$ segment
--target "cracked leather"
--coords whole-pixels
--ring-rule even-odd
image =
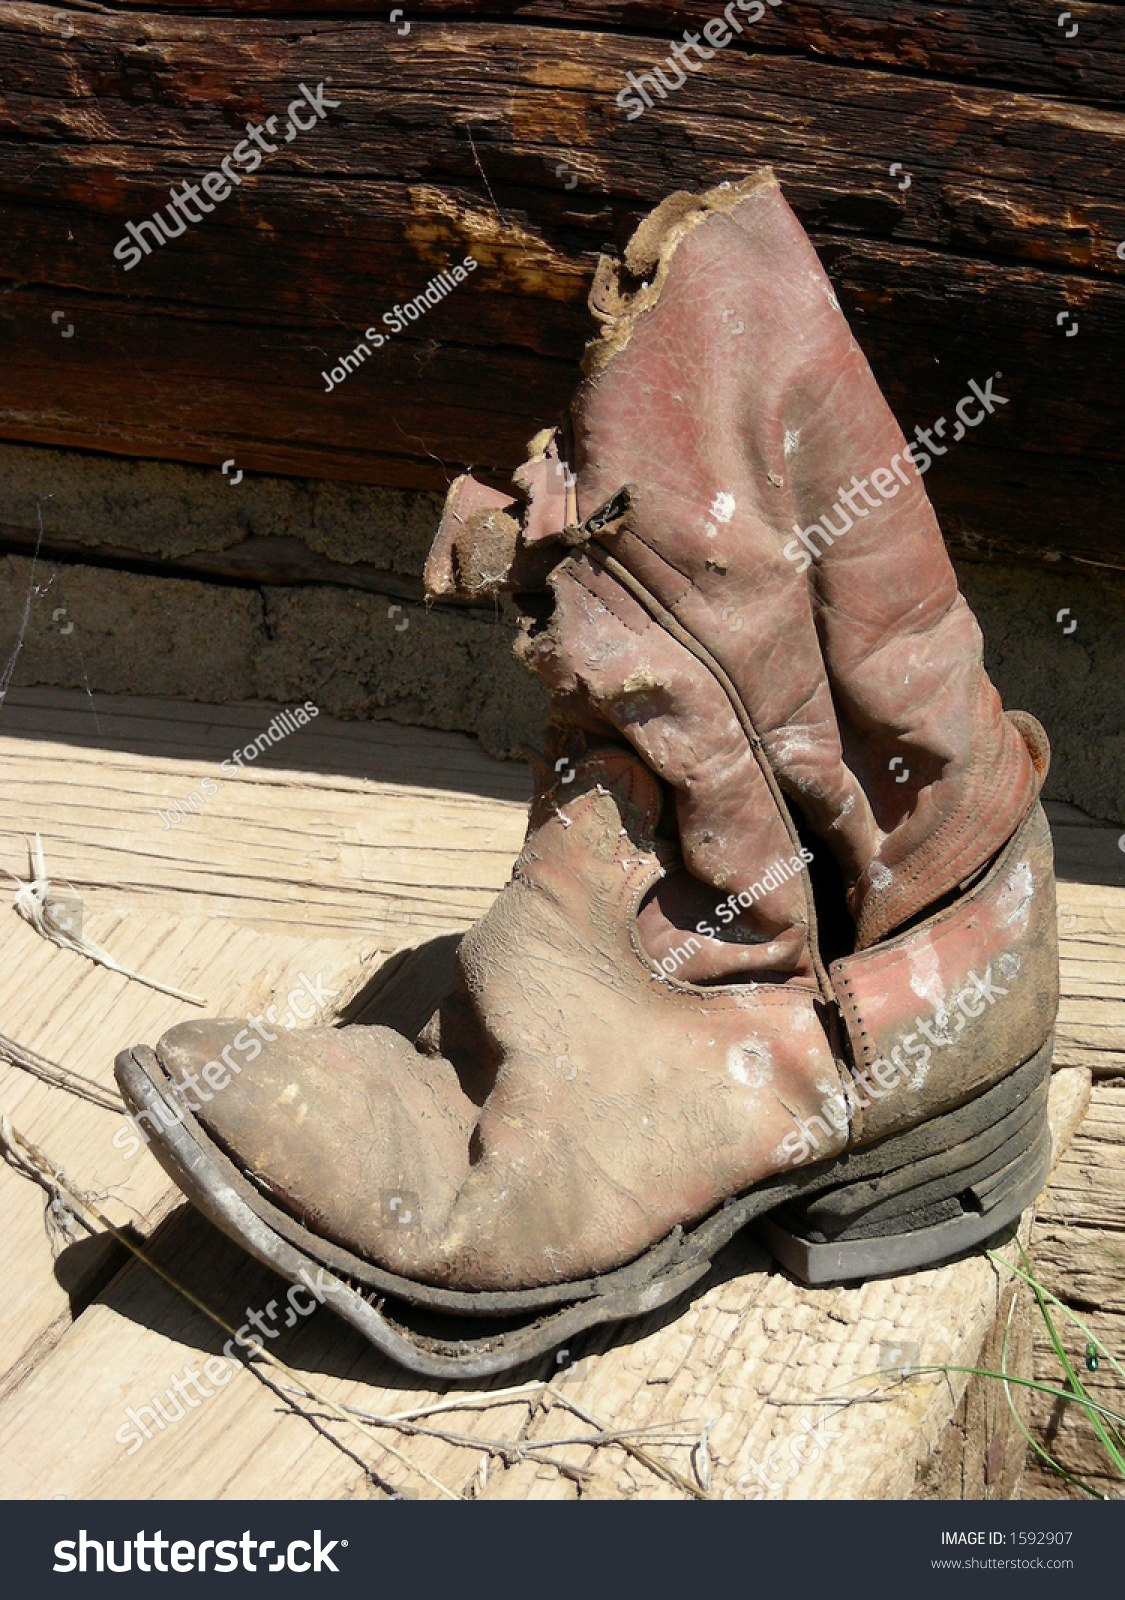
[[[463,476],[452,487],[425,574],[430,593],[473,596],[504,588],[523,595],[527,616],[517,651],[555,695],[557,752],[571,760],[566,781],[541,760],[526,842],[507,887],[458,948],[455,986],[415,1042],[383,1027],[321,1028],[267,1042],[255,1057],[235,1043],[241,1023],[185,1023],[157,1046],[173,1075],[223,1059],[232,1079],[196,1115],[262,1189],[321,1235],[405,1277],[458,1289],[532,1288],[608,1271],[787,1166],[817,1117],[816,1159],[912,1127],[972,1098],[1034,1054],[1051,1034],[1058,980],[1050,838],[1036,798],[1049,755],[1034,719],[1005,714],[982,668],[980,632],[957,586],[921,481],[909,482],[801,570],[784,552],[793,535],[833,505],[842,482],[902,454],[906,444],[848,328],[812,249],[768,172],[735,186],[668,200],[642,223],[620,263],[602,260],[590,301],[600,327],[569,419],[534,440],[511,497]],[[852,952],[823,971],[807,872],[764,876],[773,862],[794,862],[795,816],[838,862],[855,930]],[[415,1196],[408,1228],[386,1196]]]
[[[789,1163],[785,1143],[840,1085],[813,991],[782,985],[689,986],[664,976],[636,938],[636,909],[663,869],[651,835],[659,813],[659,788],[635,756],[611,751],[587,756],[562,802],[542,800],[509,885],[459,946],[456,990],[416,1047],[385,1028],[316,1029],[271,1041],[195,1114],[266,1192],[317,1232],[401,1274],[448,1287],[504,1289],[566,1281],[627,1262],[680,1223],[699,1220],[727,1198]],[[188,1022],[167,1033],[157,1050],[174,1078],[211,1060],[231,1062],[239,1022]],[[417,1218],[403,1228],[385,1199],[396,1192],[417,1196]],[[845,1135],[837,1132],[825,1154],[842,1147]]]
[[[859,503],[852,526],[803,571],[784,553],[795,533],[832,511],[842,485],[905,456],[906,442],[838,305],[831,284],[770,172],[698,196],[672,195],[640,226],[621,263],[603,258],[590,300],[602,334],[591,344],[567,428],[579,521],[626,484],[633,486],[631,515],[605,543],[619,561],[710,653],[734,681],[786,798],[833,853],[843,873],[859,948],[874,943],[970,878],[1006,841],[1038,792],[1037,773],[983,668],[981,631],[961,594],[922,481],[911,469],[877,507]],[[522,497],[508,504],[544,539],[544,528],[567,526],[560,495],[534,497],[562,443],[541,436],[534,443],[538,474],[516,476]],[[728,332],[731,314],[744,326],[738,339]]]

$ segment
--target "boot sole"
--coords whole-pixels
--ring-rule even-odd
[[[732,1200],[688,1232],[678,1228],[632,1263],[601,1276],[524,1291],[453,1291],[400,1278],[308,1231],[295,1218],[275,1207],[180,1104],[181,1120],[169,1127],[155,1108],[165,1102],[171,1080],[154,1052],[143,1045],[118,1055],[115,1072],[128,1106],[162,1131],[151,1141],[154,1155],[190,1201],[226,1235],[291,1282],[304,1285],[380,1350],[411,1371],[433,1378],[478,1379],[523,1366],[594,1326],[639,1318],[675,1301],[705,1277],[717,1252],[748,1224],[770,1215],[779,1259],[799,1275],[820,1271],[818,1250],[856,1246],[874,1266],[853,1271],[849,1260],[841,1276],[878,1275],[951,1259],[1015,1220],[1045,1181],[1051,1153],[1048,1144],[1008,1182],[1012,1142],[1029,1128],[1041,1147],[1053,1037],[1021,1067],[972,1102],[909,1131],[796,1172],[778,1174]],[[951,1220],[979,1224],[945,1230],[935,1211],[975,1186],[982,1197],[980,1212]],[[828,1244],[807,1235],[843,1216],[843,1236]],[[893,1253],[907,1240],[918,1246],[898,1264]],[[484,1335],[467,1336],[481,1318],[494,1324]]]
[[[162,1130],[151,1139],[153,1154],[194,1207],[245,1250],[294,1284],[300,1284],[398,1364],[431,1379],[480,1379],[511,1370],[556,1349],[590,1327],[640,1317],[679,1298],[709,1271],[709,1259],[680,1261],[683,1233],[679,1228],[639,1260],[598,1278],[517,1292],[462,1292],[442,1289],[398,1277],[313,1234],[266,1199],[181,1104],[182,1120],[169,1127],[156,1108],[167,1103],[170,1080],[154,1051],[141,1045],[116,1057],[116,1076],[130,1110]],[[467,1336],[475,1318],[495,1324],[483,1337]]]
[[[788,1204],[755,1223],[755,1234],[775,1259],[806,1285],[819,1286],[887,1276],[942,1264],[977,1247],[1012,1226],[1045,1185],[1051,1169],[1052,1144],[1047,1112],[1050,1075],[1049,1044],[1022,1068],[967,1105],[940,1116],[908,1134],[889,1137],[867,1151],[860,1150],[840,1158],[833,1175],[834,1183],[812,1199]]]

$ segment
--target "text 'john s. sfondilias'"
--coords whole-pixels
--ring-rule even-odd
[[[424,291],[412,300],[383,313],[382,321],[391,331],[385,336],[373,326],[366,328],[363,340],[348,354],[341,357],[339,362],[329,373],[321,371],[326,383],[326,393],[330,393],[375,350],[381,348],[393,333],[402,332],[409,323],[414,322],[435,306],[473,271],[479,263],[470,255],[460,264],[444,269],[428,282]]]

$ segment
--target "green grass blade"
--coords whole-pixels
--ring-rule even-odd
[[[1124,1380],[1125,1370],[1112,1353],[1079,1316],[1054,1295],[1043,1287],[1029,1272],[1023,1272],[1003,1257],[990,1250],[984,1250],[984,1254],[997,1265],[1003,1267],[1059,1308],[1068,1319],[1081,1329],[1089,1342],[1093,1343],[1106,1358]],[[1027,1258],[1020,1244],[1021,1257],[1027,1265]]]
[[[1010,1412],[1017,1426],[1030,1446],[1053,1471],[1067,1481],[1096,1499],[1104,1500],[1108,1497],[1074,1476],[1051,1456],[1032,1435],[1020,1416],[1012,1396],[1007,1367],[1007,1357],[1011,1319],[1017,1302],[1014,1294],[1005,1330],[1001,1354],[1001,1367],[1005,1396]]]
[[[1008,1382],[1040,1392],[1052,1398],[1083,1406],[1114,1422],[1125,1423],[1125,1418],[1094,1401],[1087,1396],[1084,1400],[1073,1392],[1054,1388],[1037,1380],[1021,1378],[1017,1375],[978,1367],[944,1364],[933,1366],[911,1368],[910,1376],[954,1372],[986,1377]],[[884,1369],[878,1372],[856,1376],[888,1377],[888,1372]]]
[[[1102,1409],[1092,1402],[1070,1361],[1049,1311],[1044,1291],[1036,1279],[1029,1275],[1029,1279],[1057,1356],[1063,1367],[1066,1377],[1109,1456],[1121,1476],[1125,1479],[1125,1461],[1097,1413]],[[1030,1265],[1021,1244],[1020,1252],[1026,1268]],[[1092,1342],[1096,1342],[1087,1330],[1083,1328]],[[1075,1316],[1074,1321],[1082,1325]]]

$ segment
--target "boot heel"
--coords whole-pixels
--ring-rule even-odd
[[[1047,1115],[1053,1037],[1021,1067],[973,1101],[905,1133],[841,1155],[813,1196],[784,1205],[756,1223],[757,1235],[776,1260],[807,1285],[820,1285],[889,1275],[942,1264],[984,1242],[1015,1221],[1040,1192],[1050,1172],[1051,1138]]]

